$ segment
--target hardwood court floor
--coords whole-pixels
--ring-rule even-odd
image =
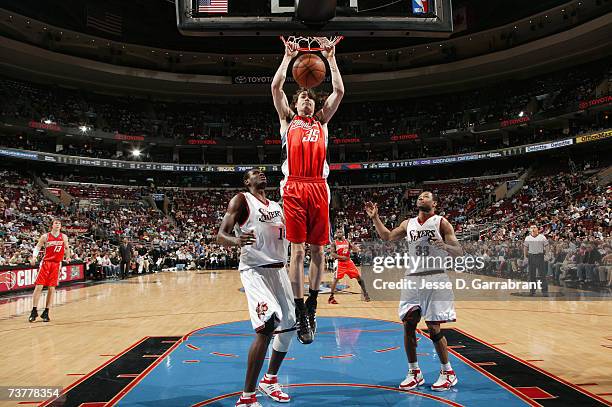
[[[31,324],[26,321],[31,307],[31,297],[27,295],[0,302],[0,342],[3,350],[0,362],[0,386],[67,386],[145,336],[181,336],[202,326],[248,319],[246,301],[237,271],[209,272],[205,270],[140,276],[126,280],[58,291],[51,312],[52,321],[48,323],[36,322]],[[452,325],[513,355],[602,397],[612,403],[612,304],[609,300],[581,301],[563,301],[542,298],[517,301],[461,301],[456,304],[458,321]],[[340,305],[327,305],[327,294],[320,297],[319,316],[354,316],[397,321],[397,303],[393,301],[363,303],[358,294],[342,294],[337,296]],[[17,406],[15,401],[0,401],[1,406]],[[348,291],[359,292],[359,287],[352,281]],[[406,372],[398,372],[399,382]]]

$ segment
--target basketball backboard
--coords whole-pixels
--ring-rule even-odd
[[[312,35],[385,36],[447,37],[452,33],[452,13],[451,0],[339,0],[335,18],[331,20],[321,27],[309,27],[295,19],[295,0],[176,0],[177,21],[178,29],[182,34],[192,36],[220,36],[224,35],[245,36]]]

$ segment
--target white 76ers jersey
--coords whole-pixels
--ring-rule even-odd
[[[407,238],[409,249],[409,256],[413,260],[416,267],[406,271],[409,273],[415,273],[433,270],[445,270],[444,266],[445,258],[449,254],[445,251],[437,248],[430,239],[436,239],[443,240],[440,231],[440,224],[443,218],[439,215],[433,215],[422,224],[419,223],[418,217],[412,218],[408,221],[407,230]],[[419,259],[417,264],[416,259]]]
[[[285,230],[283,213],[280,205],[276,202],[268,200],[267,204],[261,201],[249,192],[242,193],[246,199],[248,210],[248,216],[246,222],[240,225],[236,225],[235,229],[236,235],[248,232],[254,232],[255,238],[255,242],[251,245],[242,246],[239,264],[239,270],[243,270],[264,265],[278,263],[285,263],[287,256],[287,242],[285,238]]]

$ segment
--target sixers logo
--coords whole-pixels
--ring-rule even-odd
[[[415,241],[419,240],[424,237],[427,237],[428,239],[433,238],[435,238],[435,231],[433,230],[410,230],[409,235],[410,239],[409,240],[414,242]]]
[[[258,314],[259,319],[263,321],[265,317],[266,312],[268,311],[268,307],[267,303],[263,302],[259,302],[257,305],[256,310],[257,316]]]
[[[277,218],[281,217],[283,212],[279,211],[273,211],[269,212],[265,209],[260,207],[259,211],[261,215],[258,219],[261,223],[262,222],[266,223],[274,221]]]

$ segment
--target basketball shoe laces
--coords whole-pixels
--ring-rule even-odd
[[[268,389],[271,395],[277,398],[280,398],[282,394],[282,389],[279,383],[277,382],[273,382],[275,383],[271,383],[267,384]]]
[[[304,344],[308,344],[312,342],[312,331],[307,313],[308,312],[304,312],[299,311],[297,312],[298,336],[298,340]]]

